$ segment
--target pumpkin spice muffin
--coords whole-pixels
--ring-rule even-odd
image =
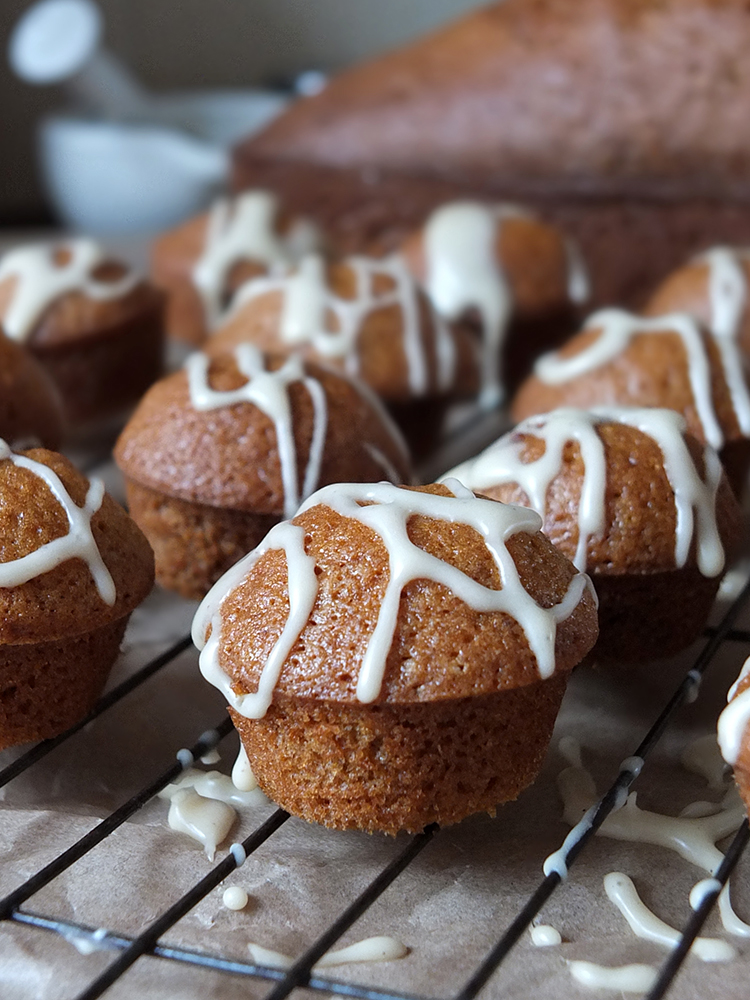
[[[728,559],[737,550],[742,534],[742,514],[715,452],[685,432],[685,420],[671,409],[598,408],[590,412],[565,408],[525,420],[480,455],[449,472],[470,488],[501,501],[532,507],[542,516],[545,534],[580,570],[589,573],[599,598],[600,633],[593,657],[621,661],[645,661],[674,654],[696,639],[706,623]]]
[[[475,330],[481,344],[482,402],[487,408],[494,405],[509,391],[513,391],[530,370],[534,359],[545,350],[560,345],[575,329],[579,306],[588,298],[588,278],[578,250],[561,232],[518,206],[506,203],[484,204],[472,201],[453,201],[436,208],[422,227],[406,240],[401,250],[413,275],[422,284],[436,309],[446,320],[468,322]]]
[[[750,391],[742,367],[734,367],[724,347],[691,317],[682,312],[646,318],[618,309],[604,309],[592,315],[581,330],[559,350],[543,356],[535,363],[533,374],[522,384],[510,408],[516,421],[561,407],[626,406],[669,408],[684,415],[688,430],[698,441],[712,445],[719,453],[735,493],[741,494],[750,456]]]
[[[75,238],[52,243],[24,246],[7,253],[0,261],[0,322],[8,336],[24,345],[50,375],[62,398],[66,418],[72,427],[119,415],[133,404],[163,370],[163,295],[123,263],[109,258],[102,248],[89,239]]]
[[[0,438],[22,448],[40,444],[53,449],[59,447],[63,437],[64,420],[61,405],[57,391],[41,365],[22,347],[3,335],[0,330]]]
[[[381,397],[402,430],[415,456],[427,453],[439,434],[446,409],[452,402],[477,392],[479,381],[479,364],[473,332],[448,325],[440,318],[409,273],[402,258],[349,257],[327,262],[321,255],[309,255],[284,275],[257,279],[243,286],[226,321],[211,338],[205,350],[212,354],[247,340],[268,351],[298,351],[308,358],[324,362],[360,378]]]
[[[311,222],[284,211],[275,195],[263,190],[253,190],[215,203],[211,210],[160,236],[152,248],[152,278],[167,295],[166,325],[170,336],[194,346],[200,346],[230,305],[233,295],[243,282],[266,273],[275,266],[291,264],[305,253],[317,249],[321,244],[320,232]]]
[[[595,600],[589,582],[539,531],[541,520],[534,512],[478,497],[456,483],[410,489],[384,485],[331,485],[309,498],[296,517],[275,527],[260,546],[219,581],[200,607],[192,628],[203,674],[224,693],[254,773],[264,791],[293,814],[334,828],[415,832],[432,822],[448,824],[515,798],[538,774],[571,669],[594,644],[597,633]]]
[[[733,767],[735,782],[750,816],[750,657],[745,661],[739,676],[728,692],[727,705],[718,720],[718,743],[725,761]]]
[[[155,549],[157,580],[188,598],[201,598],[226,570],[255,546],[275,523],[295,513],[301,501],[321,485],[342,480],[377,481],[385,478],[409,482],[410,468],[404,444],[381,405],[363,385],[296,356],[264,355],[251,344],[240,345],[232,352],[212,358],[199,351],[188,358],[185,368],[152,386],[123,431],[115,449],[115,459],[125,475],[129,509]]]
[[[101,481],[85,479],[64,456],[40,448],[16,453],[0,441],[0,749],[33,740],[46,739],[64,731],[87,714],[99,696],[117,655],[130,613],[148,595],[154,580],[153,556],[145,537],[120,506],[105,493]]]

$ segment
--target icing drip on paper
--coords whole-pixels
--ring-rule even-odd
[[[718,723],[718,741],[724,761],[733,766],[737,763],[742,749],[742,741],[750,723],[750,687],[746,688],[742,693],[738,694],[739,685],[750,672],[750,656],[743,665],[739,676],[728,692],[727,698],[728,702],[727,706],[721,714]]]
[[[68,519],[69,529],[66,534],[42,545],[37,549],[18,559],[0,563],[0,587],[6,588],[19,586],[53,569],[69,559],[80,558],[86,563],[102,600],[109,606],[114,605],[117,596],[114,581],[103,560],[91,530],[91,518],[100,509],[104,496],[104,486],[101,480],[91,478],[84,505],[80,508],[74,501],[55,472],[45,465],[27,457],[13,453],[5,441],[0,440],[0,461],[9,460],[17,467],[26,469],[44,481],[52,494],[62,507]]]
[[[594,313],[586,322],[584,329],[600,329],[597,338],[580,352],[568,357],[561,357],[557,351],[544,355],[536,362],[534,370],[539,380],[549,385],[559,385],[588,373],[611,362],[629,346],[634,337],[643,334],[676,335],[681,338],[687,359],[688,375],[696,411],[707,441],[718,450],[724,444],[724,436],[713,403],[710,361],[697,323],[689,314],[674,313],[654,318],[643,318],[619,309],[610,308]],[[726,354],[722,351],[722,365],[728,385],[735,381]],[[733,406],[740,406],[737,416],[745,420],[745,405],[732,394]],[[750,422],[750,396],[747,405],[747,418]]]
[[[573,613],[591,582],[583,573],[573,577],[563,601],[549,609],[542,608],[524,588],[505,542],[517,532],[537,533],[541,522],[536,512],[476,497],[458,482],[449,480],[446,485],[453,495],[449,497],[400,489],[390,484],[338,484],[322,488],[302,505],[300,513],[320,503],[367,526],[379,536],[388,553],[390,575],[374,629],[360,665],[355,696],[363,703],[373,703],[380,693],[387,656],[391,647],[403,588],[414,579],[427,579],[441,584],[476,611],[506,613],[520,624],[535,656],[540,678],[549,678],[555,670],[555,641],[557,625]],[[284,662],[307,622],[318,594],[314,560],[304,552],[304,529],[288,522],[273,527],[262,544],[228,571],[203,600],[193,621],[193,640],[202,650],[199,663],[204,677],[220,689],[235,710],[249,718],[261,718],[268,709]],[[222,600],[243,580],[262,553],[278,548],[286,553],[290,610],[286,623],[261,672],[257,693],[237,695],[218,661]],[[495,590],[483,586],[464,573],[414,545],[408,536],[407,523],[414,514],[472,526],[483,538],[497,568],[503,589]],[[209,623],[212,633],[206,642]]]
[[[94,277],[93,272],[109,259],[102,248],[91,239],[79,238],[56,243],[47,243],[17,248],[5,254],[0,262],[0,284],[8,279],[15,279],[17,283],[10,302],[2,321],[4,331],[11,338],[18,341],[27,341],[36,324],[50,305],[63,295],[73,292],[80,292],[88,298],[96,301],[113,300],[124,296],[140,282],[138,275],[130,271],[115,281],[104,281]],[[57,257],[62,253],[70,256],[66,263],[59,263]]]
[[[327,402],[325,392],[320,382],[305,373],[302,360],[297,356],[291,356],[275,371],[266,371],[263,354],[252,344],[241,344],[234,349],[237,368],[249,381],[235,390],[217,391],[209,386],[208,375],[211,360],[205,353],[197,352],[189,356],[185,363],[191,401],[194,409],[204,411],[244,403],[254,404],[274,423],[284,494],[284,517],[292,517],[302,499],[314,491],[318,486],[325,445],[327,426]],[[314,419],[312,438],[301,493],[298,478],[293,416],[288,386],[296,382],[303,382],[313,402]]]
[[[319,255],[311,254],[302,258],[296,270],[283,276],[260,277],[246,284],[238,293],[230,317],[251,300],[271,292],[281,292],[283,296],[280,330],[281,340],[290,345],[310,344],[320,357],[341,359],[348,374],[358,375],[360,363],[358,340],[364,322],[372,312],[396,305],[400,311],[403,330],[403,346],[411,392],[418,396],[429,393],[428,362],[423,338],[418,289],[402,259],[396,256],[380,259],[357,256],[346,257],[345,263],[354,273],[355,293],[352,299],[339,298],[328,286],[325,260]],[[448,330],[437,315],[433,313],[438,382],[440,390],[448,390],[455,376],[455,346]],[[376,294],[373,287],[378,277],[389,278],[393,288]]]
[[[223,905],[227,908],[234,911],[239,911],[245,908],[249,900],[247,892],[240,887],[234,886],[225,889],[222,898]]]
[[[319,242],[319,234],[313,224],[305,220],[298,220],[288,234],[282,236],[277,231],[278,200],[271,192],[257,190],[243,193],[232,199],[222,199],[215,203],[208,217],[206,239],[203,251],[192,272],[193,281],[202,299],[208,327],[213,329],[222,318],[222,298],[227,278],[234,265],[245,260],[253,261],[267,267],[292,263],[301,255],[315,249]]]
[[[571,975],[578,983],[591,989],[604,989],[623,992],[644,993],[654,985],[657,977],[657,970],[653,966],[641,964],[635,964],[619,967],[606,967],[584,961],[570,961],[568,965]]]
[[[586,410],[563,408],[525,420],[478,456],[464,463],[448,473],[478,492],[502,484],[518,484],[528,498],[529,505],[545,519],[547,512],[547,495],[551,482],[562,472],[564,451],[569,442],[578,442],[584,466],[584,474],[577,513],[578,540],[574,563],[579,570],[586,570],[588,544],[592,537],[601,537],[606,533],[605,510],[607,474],[604,444],[596,429],[602,423],[622,423],[637,429],[654,440],[661,450],[666,474],[673,492],[676,511],[675,564],[679,569],[685,565],[696,534],[698,567],[704,576],[713,577],[722,571],[725,558],[716,520],[716,495],[722,472],[721,462],[712,448],[704,450],[705,480],[700,478],[684,438],[686,427],[684,418],[672,410],[647,408],[602,407]],[[544,441],[545,450],[537,460],[529,462],[522,459],[525,449],[524,434]]]
[[[641,900],[631,879],[623,873],[613,872],[604,877],[604,886],[607,896],[622,914],[637,937],[660,944],[668,948],[673,948],[680,940],[681,934],[656,916]],[[732,961],[736,956],[736,950],[728,943],[719,939],[698,937],[694,942],[690,951],[704,962],[723,962]]]
[[[530,217],[522,208],[507,204],[490,205],[469,201],[454,201],[441,206],[432,213],[424,228],[424,249],[426,269],[425,287],[438,312],[452,322],[473,308],[479,313],[482,329],[481,387],[480,405],[490,409],[502,400],[502,348],[513,311],[513,294],[497,250],[504,222],[509,219]],[[566,243],[566,258],[568,265],[568,294],[572,301],[580,301],[587,296],[588,286],[583,262],[572,243]]]
[[[531,927],[530,932],[532,943],[535,947],[552,947],[560,945],[563,941],[560,932],[554,927],[549,925],[539,924]]]
[[[686,748],[681,757],[681,764],[688,770],[702,777],[706,780],[709,789],[716,791],[723,791],[726,787],[726,776],[727,768],[717,743],[717,738],[713,732],[697,739]]]
[[[409,950],[398,940],[389,936],[376,936],[324,954],[314,967],[315,971],[344,964],[395,960],[405,957]],[[288,969],[295,963],[291,956],[250,943],[248,947],[252,960],[258,964],[273,968]]]

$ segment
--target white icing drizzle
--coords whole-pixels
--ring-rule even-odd
[[[366,441],[363,446],[375,463],[380,466],[388,480],[394,484],[399,484],[402,478],[395,466],[379,447]]]
[[[245,908],[249,900],[248,893],[242,888],[237,886],[233,886],[225,889],[222,896],[222,902],[225,907],[234,911],[239,911]]]
[[[79,953],[83,955],[89,955],[102,950],[107,950],[112,946],[107,943],[107,938],[109,933],[106,928],[101,927],[91,932],[80,930],[72,930],[64,932],[62,935],[66,941],[74,946]]]
[[[2,322],[6,335],[17,341],[27,340],[45,311],[57,299],[70,292],[79,292],[90,299],[99,301],[116,299],[125,295],[139,283],[139,276],[131,270],[115,281],[106,281],[95,278],[92,272],[109,258],[101,247],[91,239],[77,238],[54,243],[37,244],[18,248],[5,254],[0,262],[0,285],[7,279],[15,279],[17,283]],[[62,251],[70,256],[66,263],[59,263],[56,257]]]
[[[200,758],[200,762],[205,765],[212,765],[220,762],[221,758],[220,753],[216,749],[212,749],[202,756]]]
[[[237,368],[249,381],[235,390],[219,391],[210,387],[208,377],[211,359],[202,352],[192,353],[185,362],[191,403],[196,410],[206,411],[242,403],[253,404],[272,420],[275,429],[284,495],[284,517],[293,517],[301,499],[314,492],[319,482],[327,430],[327,402],[325,392],[320,382],[305,373],[303,362],[299,356],[292,355],[275,371],[266,371],[264,355],[253,345],[244,342],[234,349]],[[295,382],[302,382],[310,395],[313,405],[314,417],[313,432],[303,484],[299,489],[293,417],[288,387]]]
[[[345,947],[325,953],[314,967],[315,971],[335,966],[354,963],[389,961],[405,957],[408,953],[408,949],[401,941],[389,936],[375,936]],[[289,969],[295,961],[289,956],[250,942],[248,947],[252,960],[258,964],[274,968]]]
[[[517,532],[537,533],[541,521],[536,512],[479,498],[453,479],[445,484],[453,495],[448,497],[400,489],[390,484],[338,484],[322,488],[302,505],[300,513],[318,504],[325,504],[342,516],[356,520],[374,530],[388,551],[390,575],[374,632],[370,638],[360,666],[356,692],[359,702],[370,703],[378,698],[395,628],[402,590],[413,579],[428,579],[443,584],[475,611],[507,613],[521,625],[534,654],[541,679],[547,679],[555,670],[555,637],[558,624],[572,615],[587,588],[593,593],[590,580],[582,573],[572,578],[564,600],[550,609],[541,608],[522,586],[515,564],[505,544]],[[226,573],[204,599],[193,621],[193,640],[201,650],[200,668],[205,678],[220,689],[235,710],[249,718],[262,718],[270,704],[283,664],[311,614],[318,591],[314,560],[305,554],[303,528],[285,522],[271,529],[263,543]],[[221,624],[220,603],[241,582],[261,554],[276,548],[286,553],[290,610],[286,624],[262,670],[257,692],[237,695],[217,662]],[[414,545],[408,537],[407,523],[416,514],[471,526],[482,536],[499,572],[502,590],[491,590],[460,571]],[[209,623],[212,633],[206,642]]]
[[[256,784],[250,789],[239,789],[230,777],[215,770],[205,771],[189,768],[180,777],[177,782],[167,785],[159,794],[160,798],[170,799],[179,791],[186,788],[192,788],[202,797],[220,801],[237,808],[253,808],[268,804],[268,799]]]
[[[240,749],[231,773],[231,779],[235,787],[242,792],[247,792],[251,791],[257,787],[257,781],[253,773],[243,744],[240,744]]]
[[[718,721],[718,742],[723,757],[726,762],[733,766],[737,763],[742,749],[742,741],[750,723],[750,687],[746,688],[742,693],[738,694],[739,683],[750,673],[750,656],[743,665],[739,676],[728,692],[728,704],[721,714]]]
[[[9,460],[17,467],[26,469],[42,479],[64,511],[68,519],[69,529],[66,534],[42,545],[37,549],[18,559],[0,563],[0,587],[6,588],[19,586],[53,569],[69,559],[80,558],[86,563],[102,600],[109,606],[114,605],[117,596],[114,581],[102,558],[91,529],[91,518],[100,509],[104,496],[104,485],[100,479],[91,478],[84,505],[80,507],[75,503],[58,476],[51,468],[26,456],[13,453],[5,441],[0,440],[0,461]]]
[[[720,882],[714,877],[702,880],[695,884],[691,890],[689,897],[690,906],[695,910],[699,908],[707,896],[718,896],[718,905],[720,917],[725,930],[732,935],[746,938],[750,938],[750,926],[739,918],[732,908],[730,893],[730,886],[728,882],[722,887]]]
[[[622,914],[637,937],[671,948],[679,942],[681,934],[656,916],[641,900],[631,879],[620,872],[611,872],[604,877],[604,886],[607,896]],[[736,956],[736,950],[728,943],[720,939],[699,937],[694,942],[690,951],[704,962],[723,962],[732,961]]]
[[[457,320],[470,309],[476,309],[481,319],[482,342],[480,406],[494,408],[502,399],[502,347],[513,312],[513,294],[497,250],[497,245],[503,224],[508,219],[529,217],[529,213],[517,206],[506,204],[489,205],[471,201],[455,201],[440,206],[430,215],[424,228],[425,288],[438,312],[450,321]],[[572,243],[567,242],[568,294],[573,301],[580,301],[587,296],[588,282],[581,257]]]
[[[418,397],[429,392],[428,366],[421,328],[418,289],[401,258],[395,255],[382,259],[355,256],[347,257],[344,262],[354,273],[355,293],[352,299],[339,298],[327,285],[325,260],[318,254],[310,254],[302,258],[295,271],[283,275],[257,278],[240,288],[228,319],[250,301],[271,292],[281,292],[283,299],[279,330],[282,340],[290,345],[310,344],[320,357],[342,359],[347,374],[358,375],[360,361],[357,342],[362,325],[371,312],[395,305],[400,308],[403,331],[403,345],[410,389]],[[433,314],[439,389],[444,390],[450,387],[455,375],[455,345],[447,329]],[[378,277],[388,277],[394,287],[376,295],[374,285]]]
[[[536,947],[552,947],[560,945],[563,941],[560,932],[551,925],[540,924],[531,926],[530,933],[532,944]]]
[[[296,220],[288,234],[282,236],[277,231],[278,200],[272,193],[260,190],[244,192],[233,199],[221,199],[215,203],[209,215],[204,250],[192,269],[192,279],[202,299],[208,327],[213,329],[222,318],[222,295],[228,275],[234,265],[243,260],[254,261],[268,268],[290,263],[319,245],[320,239],[316,226],[306,220]]]
[[[568,298],[576,305],[583,305],[591,297],[591,286],[589,274],[579,244],[568,237],[565,241],[565,246],[568,269]]]
[[[681,756],[681,764],[688,770],[702,777],[706,780],[709,789],[722,792],[726,786],[726,765],[721,755],[715,734],[711,733],[697,739],[686,747]]]
[[[585,374],[612,361],[628,347],[632,339],[641,334],[678,335],[683,343],[688,365],[688,376],[697,413],[707,441],[719,450],[725,441],[713,403],[710,364],[697,322],[689,314],[673,313],[653,318],[643,318],[620,309],[609,308],[595,312],[587,321],[583,329],[599,329],[599,335],[586,348],[569,357],[561,357],[557,351],[543,355],[535,364],[534,372],[542,382],[551,385],[559,385]],[[728,384],[734,380],[726,358],[722,351],[724,374]],[[738,400],[733,397],[733,405],[738,406]],[[750,421],[750,401],[747,408]]]
[[[615,407],[598,407],[589,411],[563,407],[544,415],[530,417],[479,455],[448,473],[478,491],[506,483],[518,484],[528,498],[529,505],[545,519],[547,512],[547,496],[550,485],[562,469],[564,449],[568,442],[578,442],[584,465],[584,474],[577,513],[578,539],[574,563],[579,570],[586,571],[588,543],[592,537],[601,537],[606,533],[605,510],[607,474],[604,444],[596,428],[603,423],[618,422],[636,428],[656,442],[662,453],[665,471],[673,492],[676,512],[675,565],[680,569],[686,563],[695,533],[697,537],[697,558],[700,571],[707,577],[717,576],[723,569],[725,558],[716,520],[716,495],[722,472],[720,460],[711,447],[704,449],[705,479],[701,479],[685,442],[686,420],[676,412],[665,409]],[[530,435],[543,441],[546,449],[537,460],[529,462],[522,461],[525,446],[522,435]]]
[[[717,896],[723,887],[717,878],[708,878],[700,881],[693,886],[689,895],[689,902],[692,909],[697,910],[708,896]]]
[[[658,975],[657,970],[653,966],[642,964],[633,964],[620,967],[606,967],[589,962],[577,960],[568,962],[569,970],[572,976],[578,983],[591,989],[605,989],[615,991],[638,993],[643,993],[649,990],[655,983]]]
[[[236,812],[231,806],[218,800],[205,798],[190,787],[180,788],[170,796],[168,823],[171,829],[188,835],[203,845],[209,861],[213,861],[217,848],[227,836],[236,818]]]

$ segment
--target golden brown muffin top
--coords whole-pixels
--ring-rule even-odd
[[[532,507],[543,517],[543,531],[579,568],[593,574],[653,573],[698,566],[706,576],[718,576],[742,538],[742,514],[716,454],[684,431],[684,419],[672,411],[605,408],[594,413],[566,408],[528,419],[481,454],[448,473],[468,486],[500,501]]]
[[[729,365],[713,338],[685,313],[643,318],[618,309],[606,309],[592,315],[582,330],[571,338],[560,350],[544,356],[537,361],[532,375],[524,382],[513,400],[510,413],[518,421],[565,406],[587,409],[596,406],[660,407],[675,410],[686,418],[688,431],[699,440],[720,449],[724,443],[747,437],[741,428],[738,416],[742,411],[750,420],[750,401],[746,378],[734,364]],[[739,384],[737,391],[728,384],[728,378]]]
[[[538,529],[539,519],[532,513],[436,485],[406,490],[380,484],[365,491],[351,486],[329,487],[314,497],[295,519],[274,528],[258,551],[229,572],[206,599],[193,625],[197,642],[204,627],[218,628],[218,667],[230,679],[235,695],[255,691],[265,664],[290,619],[290,590],[305,608],[305,571],[313,582],[312,605],[305,621],[292,624],[291,645],[273,689],[290,696],[346,702],[400,703],[475,696],[535,683],[555,671],[569,671],[592,647],[598,633],[595,600],[584,578]],[[561,622],[551,629],[551,646],[542,638],[551,622],[550,610],[569,597]],[[369,656],[375,676],[385,667],[381,685],[366,679],[363,666]],[[396,522],[404,536],[397,545],[388,535]],[[536,625],[525,630],[521,622],[531,612]],[[377,518],[369,525],[355,511]],[[477,528],[481,524],[488,533],[489,544]],[[384,530],[382,518],[391,519],[391,528]],[[502,601],[513,611],[496,609]],[[395,623],[389,616],[389,607],[396,611]],[[219,620],[212,612],[220,601]],[[489,546],[499,553],[499,564]]]
[[[0,330],[0,438],[12,444],[16,442],[39,443],[50,448],[59,447],[63,436],[63,415],[57,391],[43,368],[24,348],[9,339]]]
[[[163,294],[136,274],[125,264],[111,258],[93,240],[78,238],[53,243],[24,246],[6,253],[0,262],[0,320],[11,338],[26,343],[37,351],[64,349],[81,341],[105,338],[120,326],[163,307]]]
[[[282,277],[255,280],[238,292],[233,309],[206,346],[208,353],[222,352],[246,340],[267,351],[300,351],[308,358],[326,362],[360,378],[384,399],[394,402],[475,391],[478,378],[475,340],[468,331],[441,322],[400,258],[379,259],[360,256],[327,261],[317,255],[309,255]]]
[[[103,626],[130,613],[148,594],[154,582],[154,563],[152,550],[137,525],[98,483],[90,482],[63,456],[40,448],[11,454],[6,447],[0,458],[0,642],[7,644],[48,641],[75,636]],[[25,582],[5,583],[10,576],[31,574]],[[45,481],[45,470],[50,470],[50,482]],[[29,565],[12,564],[25,559]],[[40,565],[53,567],[39,571]]]
[[[298,356],[264,355],[247,343],[229,353],[214,357],[198,352],[187,361],[188,370],[179,371],[158,382],[147,392],[117,442],[114,457],[126,476],[146,486],[205,505],[292,516],[301,499],[325,483],[347,480],[375,481],[392,476],[409,482],[410,468],[399,433],[366,388],[317,364],[304,362]]]
[[[644,309],[645,316],[656,316],[674,312],[684,312],[691,315],[716,337],[725,337],[737,343],[745,357],[750,356],[750,310],[748,306],[748,284],[750,277],[750,251],[746,248],[717,246],[697,256],[667,277],[650,297]]]

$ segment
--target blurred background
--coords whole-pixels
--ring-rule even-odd
[[[202,89],[289,88],[305,70],[332,72],[424,32],[482,3],[477,0],[97,0],[102,32],[100,43],[152,93]],[[118,170],[132,152],[128,141],[136,125],[144,145],[133,154],[139,168],[153,149],[155,158],[176,156],[192,181],[200,172],[203,184],[219,170],[211,151],[202,148],[206,135],[189,134],[182,146],[179,135],[166,151],[158,144],[167,137],[143,132],[144,121],[128,122],[128,128],[104,129],[105,120],[119,117],[78,104],[78,127],[61,118],[45,134],[45,152],[39,153],[40,124],[46,117],[75,109],[70,85],[45,83],[37,86],[19,79],[10,68],[6,51],[16,23],[36,5],[29,0],[1,0],[2,59],[0,63],[0,126],[3,134],[0,161],[0,227],[49,226],[62,211],[75,224],[79,186],[91,188],[92,181],[84,170],[109,172],[110,199],[118,196],[120,182],[138,186],[147,197],[150,179],[132,174],[120,179]],[[213,124],[209,146],[230,142],[233,129],[244,132],[238,103],[222,105],[223,121]],[[124,229],[142,230],[142,219],[124,214]],[[108,216],[102,229],[118,228],[118,219]],[[191,114],[179,112],[192,133]],[[273,113],[271,105],[262,105],[260,117]],[[175,176],[179,171],[164,166],[163,171]],[[307,84],[314,87],[316,78],[306,77]],[[164,196],[154,187],[154,200]],[[108,165],[110,155],[118,173]],[[52,44],[46,36],[41,47]]]

